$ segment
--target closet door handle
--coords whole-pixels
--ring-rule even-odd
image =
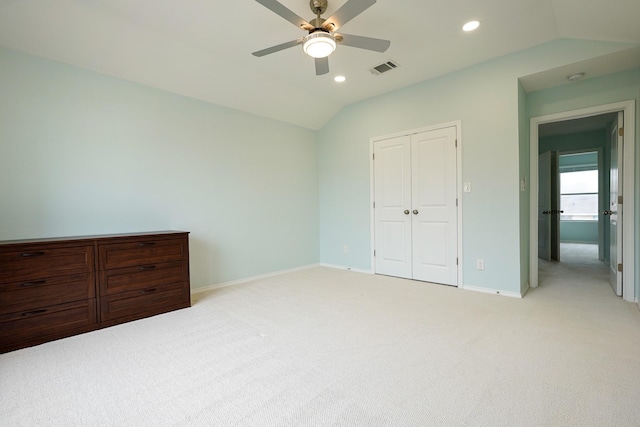
[[[407,215],[411,214],[410,213],[410,211],[408,210],[404,210],[404,214]]]
[[[417,210],[413,210],[413,214],[416,215],[420,212]]]

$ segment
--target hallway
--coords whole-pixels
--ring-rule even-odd
[[[593,297],[602,296],[608,298],[621,299],[614,294],[609,281],[609,270],[607,264],[598,259],[598,246],[594,244],[561,243],[560,254],[560,262],[539,260],[539,281],[541,287],[552,287],[557,291],[569,297],[579,292],[590,291]]]

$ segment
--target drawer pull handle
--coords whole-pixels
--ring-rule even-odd
[[[155,244],[155,242],[143,242],[138,244],[139,247],[145,247],[154,246]]]
[[[157,291],[157,288],[154,288],[150,289],[146,289],[141,291],[142,294],[149,294],[153,293]]]
[[[41,280],[39,281],[29,282],[23,283],[19,286],[21,287],[28,287],[41,285],[46,283],[46,280]]]
[[[152,270],[156,268],[156,266],[155,265],[151,265],[149,266],[142,266],[138,268],[139,271],[143,271]]]
[[[47,309],[38,309],[40,310],[35,310],[23,313],[22,316],[24,317],[33,315],[40,314],[47,312]]]
[[[41,251],[36,251],[38,252],[33,252],[23,253],[19,256],[23,257],[32,257],[41,256],[45,254],[45,253]]]

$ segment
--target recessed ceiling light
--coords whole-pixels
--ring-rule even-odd
[[[480,21],[474,20],[472,21],[470,21],[464,24],[462,28],[465,32],[469,32],[477,29],[480,25]]]
[[[340,83],[345,81],[347,77],[340,75],[334,77],[334,81]]]

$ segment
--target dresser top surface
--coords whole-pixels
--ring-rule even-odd
[[[137,232],[93,235],[72,236],[60,237],[54,237],[36,238],[12,240],[0,240],[0,246],[5,245],[27,244],[34,243],[49,243],[82,240],[106,240],[115,238],[130,237],[160,236],[179,235],[189,234],[190,232],[173,230],[165,230],[163,231]]]

